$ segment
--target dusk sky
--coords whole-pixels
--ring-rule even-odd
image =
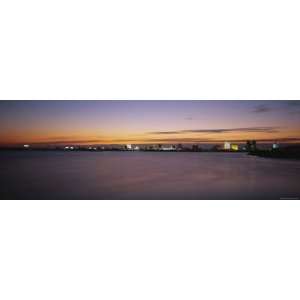
[[[244,142],[249,139],[255,139],[262,142],[300,142],[300,101],[0,101],[0,145],[36,144],[54,145],[65,144],[123,144],[130,143],[134,144],[151,143],[219,143],[226,141]]]

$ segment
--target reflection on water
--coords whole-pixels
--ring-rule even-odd
[[[40,152],[36,151],[28,152],[12,152],[0,152],[0,176],[1,184],[0,199],[17,199],[274,199],[296,197],[300,196],[299,180],[300,176],[300,161],[268,159],[256,157],[241,153],[192,153],[114,152]]]

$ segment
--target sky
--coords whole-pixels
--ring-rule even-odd
[[[225,141],[238,142],[244,142],[249,139],[254,139],[260,142],[300,142],[300,101],[161,101],[49,101],[38,101],[0,101],[0,146],[9,146],[26,144],[35,145],[61,145],[74,144],[78,145],[127,144],[163,143],[167,144],[180,143],[221,143]]]

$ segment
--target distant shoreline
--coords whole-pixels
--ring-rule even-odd
[[[229,153],[243,153],[248,155],[266,158],[281,159],[293,159],[300,160],[300,147],[294,147],[288,147],[280,149],[270,150],[264,150],[258,149],[253,151],[239,150],[228,150],[202,149],[189,149],[187,148],[179,150],[171,150],[167,149],[165,150],[153,149],[149,149],[129,150],[116,148],[98,149],[77,148],[73,149],[53,148],[55,149],[47,148],[0,148],[0,153],[5,151],[26,152],[62,152],[66,153],[75,152],[123,152],[137,153],[139,152],[161,153]]]
[[[132,152],[130,153],[135,152],[135,153],[140,152],[151,152],[162,153],[166,152],[179,153],[185,152],[196,153],[205,153],[209,152],[218,153],[247,153],[247,151],[219,150],[209,150],[205,149],[199,150],[186,150],[188,149],[180,150],[148,150],[142,149],[138,150],[134,150],[112,149],[105,149],[103,150],[99,149],[95,150],[83,149],[77,149],[67,150],[63,149],[35,148],[28,149],[16,148],[0,148],[0,151],[9,151],[30,152],[36,151],[55,152],[68,152],[66,153],[75,152]]]
[[[300,160],[300,153],[299,149],[283,149],[281,150],[279,149],[275,151],[262,150],[258,150],[247,153],[250,155],[266,158],[281,159],[293,159]]]

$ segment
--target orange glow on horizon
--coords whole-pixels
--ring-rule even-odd
[[[0,145],[18,145],[23,144],[52,145],[75,144],[79,145],[100,144],[154,144],[221,143],[225,141],[242,142],[249,140],[266,141],[270,142],[279,141],[300,142],[300,101],[295,102],[279,101],[29,101],[0,101]]]
[[[183,144],[194,143],[222,143],[223,141],[244,142],[247,140],[268,141],[278,141],[287,139],[291,139],[291,142],[299,142],[294,138],[300,136],[298,131],[289,130],[273,133],[256,132],[242,133],[238,132],[218,133],[195,133],[181,134],[183,133],[168,135],[170,134],[150,134],[146,133],[136,134],[120,134],[102,135],[83,132],[80,134],[60,135],[59,133],[49,132],[44,134],[41,132],[18,133],[0,136],[0,145],[37,144],[51,145],[68,144],[86,145],[93,144],[156,144],[161,143],[170,144],[185,143]]]

